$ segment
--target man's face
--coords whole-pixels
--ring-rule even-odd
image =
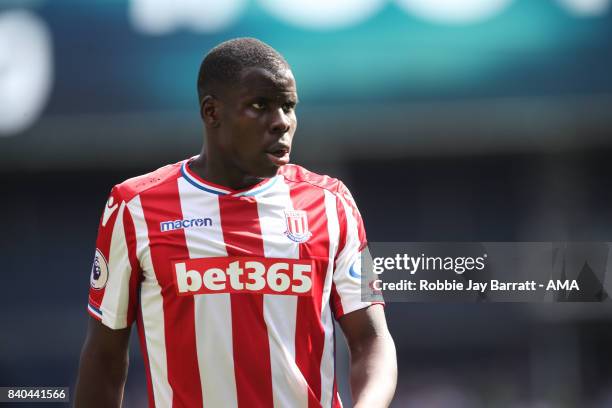
[[[297,92],[294,77],[289,69],[280,69],[274,72],[259,68],[246,68],[241,75],[241,81],[226,92],[222,99],[223,110],[221,109],[218,144],[221,152],[230,163],[245,175],[259,177],[271,177],[275,175],[279,167],[288,163],[291,146],[297,123],[295,108],[297,101]]]

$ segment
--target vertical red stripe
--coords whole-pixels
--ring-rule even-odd
[[[337,388],[336,380],[334,379],[334,391],[332,406],[334,408],[342,408],[342,406],[340,398],[338,393]]]
[[[355,219],[357,224],[358,236],[360,243],[359,251],[361,251],[366,245],[367,240],[366,236],[365,229],[362,218],[356,205],[355,201],[347,187],[341,182],[338,191],[339,194],[342,195],[345,201],[351,210],[352,214]]]
[[[263,311],[263,295],[257,294],[231,294],[232,333],[234,362],[238,407],[273,407],[272,379],[268,333]],[[254,199],[247,197],[240,198],[221,196],[219,200],[221,221],[224,239],[228,256],[264,256],[264,250],[257,205]]]
[[[303,220],[299,221],[301,227],[309,225],[312,235],[307,242],[300,244],[300,259],[313,259],[317,263],[312,275],[313,280],[312,297],[299,297],[297,307],[297,316],[295,340],[296,363],[308,383],[308,407],[320,407],[321,389],[321,382],[320,369],[324,346],[325,332],[321,319],[321,313],[322,293],[328,266],[329,250],[329,238],[325,202],[324,189],[314,189],[310,184],[301,184],[291,185],[290,194],[294,209],[307,211],[308,224]]]
[[[338,213],[339,231],[339,239],[338,248],[335,257],[334,262],[336,262],[338,256],[345,248],[347,240],[347,214],[340,198],[336,197],[336,209]],[[332,285],[330,297],[330,304],[336,320],[344,314],[340,298],[335,286],[335,284],[332,280]]]
[[[298,220],[294,218],[290,221],[292,222],[293,231],[298,234],[300,233],[298,224]]]
[[[339,242],[338,249],[336,253],[336,258],[341,253],[344,248],[346,244],[347,238],[347,216],[344,207],[340,198],[336,197],[336,207],[338,215],[339,229],[340,229],[339,234]]]
[[[338,293],[334,282],[332,282],[332,284],[330,296],[330,304],[335,317],[337,319],[343,316],[344,314],[340,296]]]
[[[203,405],[200,377],[197,359],[194,302],[193,297],[176,295],[171,267],[171,259],[188,259],[189,255],[183,230],[179,229],[161,233],[160,222],[170,220],[183,219],[177,181],[169,181],[141,194],[141,202],[148,229],[151,255],[156,277],[162,289],[168,375],[168,379],[173,391],[173,407],[199,407]]]

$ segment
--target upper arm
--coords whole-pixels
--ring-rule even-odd
[[[123,388],[127,374],[128,360],[128,348],[130,332],[129,328],[116,330],[110,329],[96,319],[90,318],[86,341],[82,350],[77,385],[75,391],[74,407],[120,407],[123,396]]]
[[[94,318],[90,318],[88,328],[85,344],[84,353],[93,353],[110,357],[117,357],[126,355],[128,348],[131,328],[127,328],[115,330],[109,328]]]
[[[136,237],[134,223],[127,204],[121,195],[119,189],[114,187],[104,209],[99,225],[94,262],[91,270],[88,307],[90,316],[86,339],[81,354],[78,379],[75,395],[75,407],[120,407],[122,399],[125,380],[127,376],[129,337],[136,310],[140,272],[136,251]]]
[[[136,237],[134,221],[129,210],[129,204],[125,202],[117,186],[111,192],[100,221],[96,243],[95,256],[91,272],[88,306],[89,314],[106,326],[113,329],[121,329],[129,327],[135,318],[136,312],[138,286],[140,282],[140,266],[138,261]]]
[[[368,307],[360,309],[344,315],[338,321],[345,336],[350,349],[353,353],[366,343],[376,338],[389,336],[383,305],[379,304],[374,304]]]

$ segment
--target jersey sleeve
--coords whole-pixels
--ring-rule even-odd
[[[104,209],[99,226],[95,253],[90,278],[90,284],[88,304],[88,311],[90,315],[112,329],[122,329],[130,326],[134,320],[138,296],[137,292],[140,270],[136,254],[136,242],[134,230],[134,224],[125,202],[121,196],[116,185],[112,190]]]
[[[373,304],[384,304],[382,298],[378,301],[362,301],[362,279],[361,272],[362,252],[366,249],[367,240],[363,221],[356,204],[351,194],[344,184],[340,184],[337,196],[337,208],[340,232],[338,252],[336,256],[331,295],[331,304],[334,315],[337,319],[346,314],[369,306]]]

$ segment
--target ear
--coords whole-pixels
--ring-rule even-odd
[[[220,123],[219,121],[221,105],[221,102],[212,95],[207,95],[201,100],[200,113],[202,118],[206,126],[217,128]]]

